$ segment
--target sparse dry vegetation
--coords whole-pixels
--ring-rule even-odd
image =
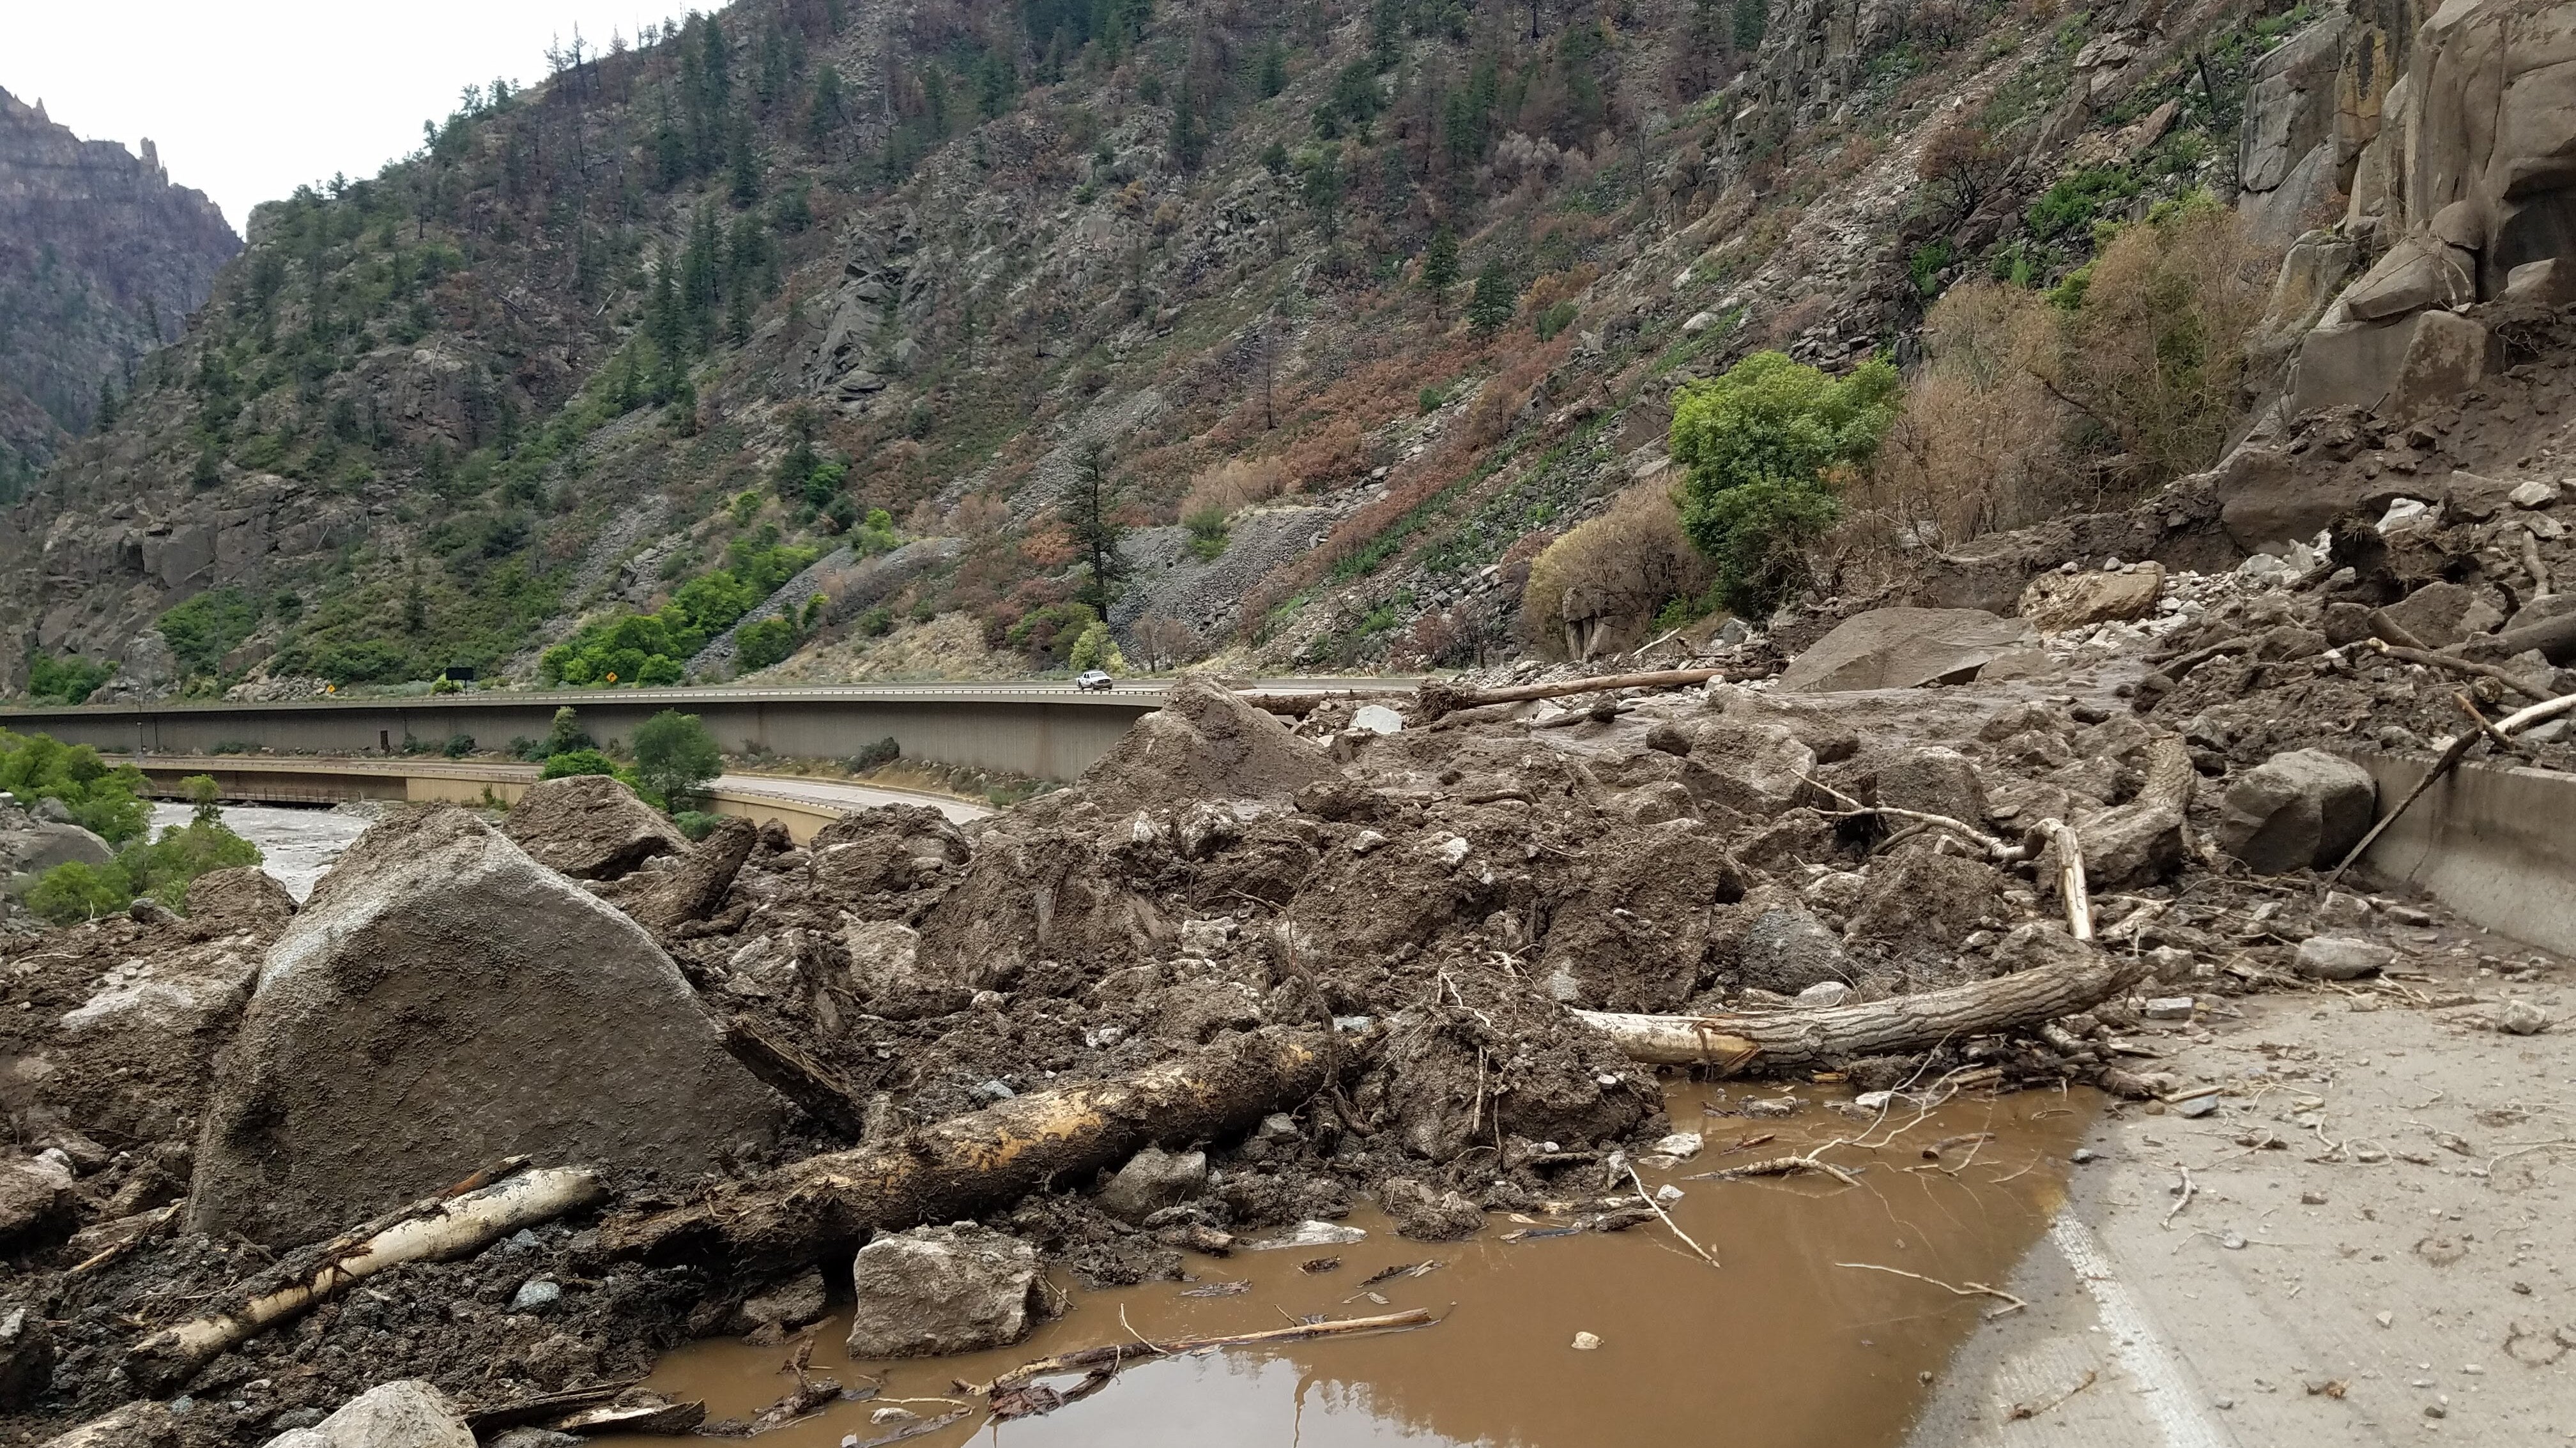
[[[1665,482],[1639,483],[1618,496],[1605,513],[1578,526],[1546,548],[1532,564],[1522,603],[1521,624],[1525,641],[1553,657],[1592,657],[1631,648],[1644,640],[1667,604],[1697,598],[1708,586],[1711,570],[1683,530],[1680,512]]]

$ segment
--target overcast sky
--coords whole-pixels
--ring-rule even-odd
[[[0,0],[0,86],[31,104],[41,98],[53,119],[84,138],[115,140],[135,151],[150,136],[175,183],[207,191],[239,231],[253,205],[340,173],[361,178],[421,144],[421,122],[454,111],[462,86],[504,76],[516,84],[543,78],[549,43],[569,44],[577,27],[585,42],[604,46],[615,28],[632,43],[641,20],[657,21],[687,8],[677,0],[441,0],[429,5],[398,5],[379,0]]]

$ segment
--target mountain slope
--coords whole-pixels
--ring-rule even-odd
[[[737,5],[615,54],[569,56],[541,87],[473,98],[422,151],[370,180],[265,208],[184,342],[152,356],[117,427],[72,449],[0,541],[0,626],[27,641],[2,683],[64,653],[120,661],[119,689],[215,688],[251,672],[392,685],[451,669],[617,683],[672,676],[776,588],[806,601],[739,630],[733,666],[756,668],[796,649],[835,659],[964,612],[1003,659],[1062,663],[1088,619],[1064,490],[1096,455],[1133,577],[1109,615],[1129,653],[1173,660],[1227,647],[1304,666],[1458,662],[1513,640],[1521,565],[1546,539],[1661,467],[1672,388],[1763,345],[1840,368],[1911,336],[1929,294],[1965,275],[2056,281],[2090,257],[2090,225],[2199,187],[2234,196],[2238,100],[2253,67],[2306,13],[2219,2],[2074,15],[1984,4],[1322,4],[1284,13],[1230,5],[808,3]],[[1967,206],[1932,205],[1923,148],[1967,117],[1998,159]],[[912,537],[946,542],[891,569],[875,558]],[[1453,280],[1426,286],[1426,259],[1448,249]]]
[[[118,396],[132,389],[132,368],[146,354],[177,338],[185,318],[205,300],[219,267],[240,250],[240,241],[204,193],[172,185],[148,139],[139,159],[114,142],[83,142],[43,113],[0,90],[0,503],[10,503],[66,440],[95,427],[103,383]]]

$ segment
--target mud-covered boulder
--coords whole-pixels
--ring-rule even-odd
[[[1980,609],[1889,608],[1866,611],[1844,621],[1793,660],[1778,678],[1777,690],[1788,693],[1831,692],[1917,687],[1938,682],[1965,682],[1996,658],[2036,642],[2036,632],[2028,620],[2000,617]]]
[[[1793,997],[1818,984],[1850,981],[1854,974],[1839,937],[1807,911],[1773,888],[1735,908],[1739,928],[1724,932],[1734,963],[1733,972],[1737,987],[1759,989]]]
[[[1884,807],[1945,816],[1975,828],[1982,828],[1989,808],[1982,779],[1976,765],[1956,750],[1938,746],[1922,746],[1898,752],[1878,764],[1875,803]],[[1890,827],[1902,827],[1912,822],[1895,820]]]
[[[1727,717],[1705,722],[1690,732],[1691,748],[1679,780],[1703,806],[1714,805],[1758,820],[1774,817],[1796,802],[1805,780],[1817,767],[1817,755],[1790,727],[1777,723]]]
[[[284,930],[298,908],[286,886],[257,866],[247,866],[208,872],[189,882],[186,894],[188,919],[216,932],[247,931],[272,937]]]
[[[69,1234],[76,1205],[73,1174],[54,1157],[36,1156],[0,1163],[0,1252],[12,1252]]]
[[[1110,751],[1083,773],[1074,790],[1107,813],[1207,799],[1287,799],[1339,772],[1316,747],[1296,737],[1282,721],[1204,675],[1187,675],[1172,687],[1161,709],[1137,721]]]
[[[966,1009],[974,992],[962,979],[925,972],[918,967],[919,937],[915,930],[893,921],[856,921],[844,928],[842,939],[849,962],[848,985],[864,1011],[889,1020],[906,1021],[944,1016]]]
[[[2009,880],[1984,860],[1923,850],[1901,851],[1872,865],[1867,888],[1848,928],[1853,937],[1877,940],[1895,951],[1917,954],[1947,954],[1983,921],[2002,914],[2000,900]]]
[[[807,845],[816,894],[835,903],[856,905],[878,896],[908,892],[948,879],[968,862],[971,852],[963,833],[937,809],[929,806],[891,805],[853,812],[825,826]]]
[[[2439,649],[2462,642],[2473,634],[2494,631],[2507,617],[2491,590],[2436,580],[2416,589],[2403,600],[2382,610],[2388,618],[2429,648]]]
[[[671,865],[611,882],[597,893],[652,931],[667,932],[680,925],[705,919],[721,905],[756,846],[762,845],[763,831],[748,819],[727,818]]]
[[[1099,970],[1136,959],[1175,937],[1176,929],[1148,896],[1130,887],[1115,849],[1057,817],[1017,812],[981,835],[975,855],[956,884],[920,922],[918,964],[932,981],[963,983],[971,989],[1017,990],[1032,968],[1046,961],[1072,961]]]
[[[200,1140],[188,1216],[192,1229],[281,1245],[311,1240],[443,1187],[481,1164],[514,1154],[687,1177],[711,1165],[720,1151],[772,1128],[768,1093],[722,1049],[715,1027],[670,959],[636,926],[462,810],[432,807],[393,812],[354,843],[268,954],[235,1040],[220,1058]]]
[[[1047,1313],[1051,1300],[1035,1250],[1028,1243],[970,1222],[881,1236],[857,1252],[852,1271],[856,1302],[847,1344],[850,1358],[857,1360],[950,1355],[1004,1346],[1022,1340]]]
[[[687,852],[690,842],[669,819],[637,797],[624,783],[605,775],[575,775],[536,783],[509,809],[501,830],[538,862],[578,880],[607,880],[627,875],[654,857]]]
[[[2238,777],[2226,791],[2217,832],[2217,846],[2258,873],[2277,873],[2338,863],[2368,829],[2375,814],[2376,788],[2371,775],[2362,766],[2321,750],[2307,749],[2280,753]]]
[[[1550,995],[1569,1004],[1612,1010],[1653,1012],[1677,1008],[1692,992],[1709,942],[1713,909],[1743,899],[1744,883],[1720,836],[1695,820],[1683,820],[1603,836],[1592,854],[1590,879],[1552,912],[1539,965]]]
[[[384,1383],[356,1397],[311,1427],[294,1429],[269,1440],[263,1448],[474,1448],[474,1433],[451,1400],[433,1385],[416,1379]]]
[[[21,1303],[0,1307],[0,1411],[23,1411],[50,1385],[58,1351],[47,1320],[40,1311]]]

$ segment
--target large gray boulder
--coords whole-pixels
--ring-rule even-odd
[[[769,1094],[722,1049],[716,1029],[671,961],[634,922],[549,870],[464,810],[430,806],[393,812],[354,843],[267,955],[237,1034],[220,1061],[202,1129],[188,1214],[192,1230],[239,1233],[271,1246],[309,1241],[426,1194],[504,1155],[687,1176],[710,1166],[725,1147],[766,1136],[774,1122]]]
[[[298,908],[291,894],[281,882],[258,867],[246,866],[208,872],[189,882],[186,898],[188,919],[222,932],[249,931],[272,937],[283,930]]]
[[[1099,1194],[1098,1205],[1112,1216],[1133,1223],[1140,1222],[1157,1210],[1179,1204],[1199,1194],[1207,1184],[1209,1173],[1204,1151],[1169,1152],[1149,1145],[1124,1164]]]
[[[1947,816],[1975,828],[1983,828],[1988,806],[1982,778],[1975,765],[1958,751],[1938,746],[1921,746],[1902,751],[1877,766],[1876,803],[1883,807]]]
[[[2305,749],[2278,754],[2238,778],[2225,793],[2217,834],[2218,847],[2258,873],[2272,874],[2338,863],[2368,829],[2375,815],[2376,787],[2371,775],[2360,765],[2321,750]]]
[[[49,1240],[58,1240],[71,1231],[76,1205],[73,1174],[56,1159],[38,1156],[0,1163],[0,1252],[12,1252]]]
[[[949,1355],[1008,1345],[1025,1337],[1053,1302],[1034,1249],[1026,1242],[970,1222],[882,1236],[857,1252],[853,1269],[856,1303],[847,1346],[853,1360]]]
[[[167,1404],[140,1398],[98,1418],[88,1420],[46,1441],[41,1448],[171,1448],[179,1442],[178,1426]]]
[[[537,783],[512,805],[501,828],[507,836],[540,863],[575,879],[600,880],[622,877],[659,855],[687,853],[690,842],[669,819],[637,797],[622,782],[604,775],[576,775]]]
[[[74,823],[49,820],[11,810],[11,818],[0,826],[0,878],[20,874],[38,874],[64,863],[81,863],[94,866],[107,864],[115,857],[112,849],[101,837]]]
[[[1847,619],[1793,660],[1780,676],[1776,688],[1784,692],[1835,692],[1918,687],[1937,682],[1965,682],[1999,656],[2037,643],[2037,633],[2027,620],[2002,618],[1980,609],[1887,608],[1868,611]]]
[[[294,1429],[270,1439],[263,1448],[475,1448],[475,1434],[446,1395],[431,1384],[416,1379],[384,1383],[356,1397],[312,1427]]]

